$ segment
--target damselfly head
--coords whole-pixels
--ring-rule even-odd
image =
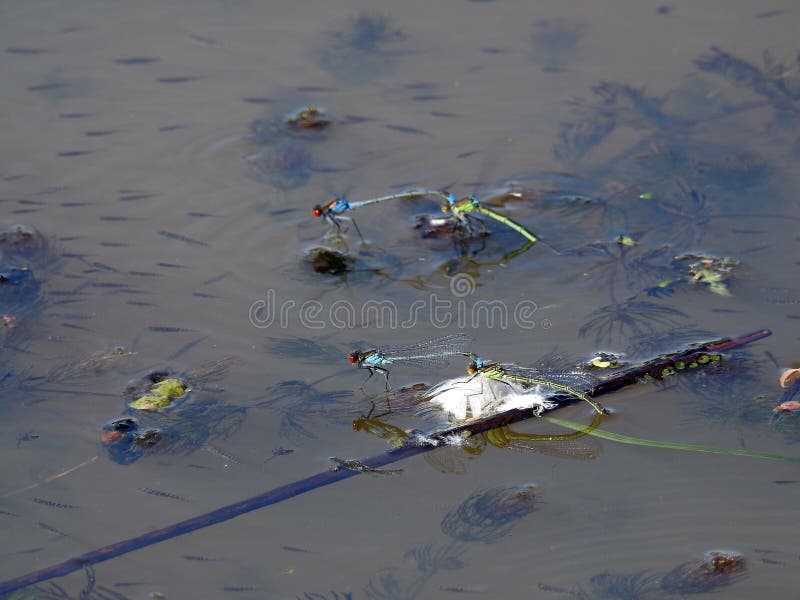
[[[451,212],[453,207],[457,204],[455,196],[451,193],[448,193],[448,201],[441,206],[442,212],[447,213]]]
[[[348,355],[348,359],[351,364],[356,364],[360,362],[363,358],[363,354],[359,351],[353,351]]]
[[[325,211],[321,205],[315,205],[312,210],[312,215],[315,217],[322,217],[325,215]]]
[[[467,368],[467,372],[471,375],[476,375],[484,366],[484,360],[480,357],[473,354],[472,353],[473,359],[469,364]]]

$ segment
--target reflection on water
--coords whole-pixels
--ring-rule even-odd
[[[87,2],[60,12],[44,1],[3,7],[0,198],[0,442],[4,443],[0,580],[209,510],[328,467],[327,457],[370,455],[382,440],[395,444],[415,426],[414,392],[460,373],[461,366],[392,373],[396,397],[365,389],[345,358],[355,337],[395,345],[467,329],[488,355],[524,365],[554,349],[583,363],[600,351],[627,363],[697,341],[769,327],[776,335],[689,375],[607,398],[615,417],[605,428],[647,438],[791,453],[798,439],[797,413],[773,415],[781,397],[776,371],[796,361],[798,180],[800,90],[794,6],[779,4],[764,12],[745,2],[715,6],[549,6],[515,2],[305,6],[207,1],[191,5],[115,7],[113,20]],[[41,586],[39,597],[428,597],[467,593],[489,598],[529,595],[539,583],[580,598],[694,593],[704,573],[721,571],[727,590],[784,595],[798,586],[792,570],[758,559],[761,548],[788,562],[793,485],[791,467],[693,455],[677,462],[648,449],[583,447],[599,460],[567,462],[568,454],[495,452],[436,471],[410,460],[397,477],[356,478],[268,514],[257,514]],[[337,197],[374,198],[414,189],[446,190],[502,215],[462,230],[435,198],[404,198],[360,208],[357,222],[329,235],[310,210]],[[504,525],[484,515],[480,493],[503,497],[493,514],[524,503],[514,482],[532,479],[536,480],[537,513]],[[336,310],[358,310],[375,300],[413,318],[402,328],[379,310],[342,328]],[[533,328],[489,318],[524,301],[534,306]],[[269,326],[252,319],[251,306],[266,298],[280,303]],[[741,559],[682,563],[720,545]],[[508,431],[505,442],[537,446],[522,432]],[[457,536],[431,539],[443,517]],[[482,302],[476,326],[458,320]],[[458,497],[471,498],[462,513],[446,511]],[[516,223],[539,239],[529,243],[507,222]],[[737,560],[747,561],[747,579],[733,576]],[[535,537],[510,535],[536,521]],[[441,321],[428,308],[449,300]]]

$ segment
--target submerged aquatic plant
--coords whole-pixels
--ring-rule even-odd
[[[123,416],[111,421],[104,426],[100,441],[112,460],[120,464],[131,464],[146,455],[157,454],[189,454],[205,446],[210,440],[227,438],[238,430],[245,418],[246,408],[200,394],[208,383],[224,376],[235,359],[228,358],[207,363],[196,369],[183,374],[177,374],[168,370],[153,371],[130,383],[123,394],[126,406]]]
[[[629,574],[612,573],[606,572],[592,576],[589,581],[592,594],[591,598],[603,598],[619,600],[639,600],[646,598],[648,594],[654,591],[658,576],[647,571],[643,571]]]
[[[647,358],[659,353],[670,352],[694,343],[700,343],[706,340],[713,339],[716,333],[690,325],[680,325],[660,331],[654,331],[630,340],[625,350],[625,355],[635,360]]]
[[[0,310],[7,315],[29,314],[39,299],[40,286],[32,270],[26,267],[10,266],[0,266]]]
[[[295,143],[287,143],[281,147],[267,148],[255,155],[248,157],[249,162],[257,176],[281,190],[291,190],[306,184],[310,179],[313,173],[313,159],[311,154],[306,148]]]
[[[112,421],[104,427],[101,442],[112,460],[120,464],[131,464],[146,455],[155,454],[190,454],[205,446],[208,442],[217,439],[226,439],[238,430],[243,422],[246,412],[244,407],[228,404],[216,399],[190,399],[169,412],[130,409],[129,415]]]
[[[563,121],[559,124],[558,140],[553,146],[552,151],[555,158],[561,162],[572,164],[578,163],[613,132],[617,125],[616,119],[612,111],[599,111],[595,118],[589,119],[578,116],[575,120]]]
[[[762,384],[764,371],[764,359],[758,359],[746,350],[737,349],[728,354],[708,353],[706,357],[700,357],[693,363],[686,362],[674,363],[658,381],[659,385],[678,388],[696,396],[696,400],[686,401],[688,414],[719,423],[738,422],[766,422],[762,406],[758,406],[757,395]],[[658,353],[669,352],[673,349],[692,345],[713,337],[714,333],[687,325],[683,325],[647,335],[633,341],[628,347],[625,354],[636,360]]]
[[[648,301],[640,300],[635,296],[623,302],[604,306],[590,313],[589,318],[579,329],[579,337],[586,337],[593,333],[595,341],[598,345],[606,345],[632,338],[638,338],[656,331],[658,327],[679,325],[678,319],[687,318],[686,314],[674,308]]]
[[[340,30],[326,34],[325,41],[316,48],[314,52],[317,63],[323,68],[339,78],[355,83],[363,83],[372,79],[376,76],[393,68],[398,52],[387,49],[388,46],[404,41],[406,37],[402,30],[393,25],[391,17],[385,14],[364,11],[350,18]]]
[[[395,568],[383,569],[370,579],[362,589],[364,596],[369,600],[413,600],[421,596],[426,585],[436,574],[442,571],[452,571],[462,569],[468,565],[464,557],[468,549],[456,541],[452,541],[442,547],[434,544],[424,544],[411,549],[402,556],[404,560],[412,560],[414,564],[414,570],[410,572],[404,568]],[[305,597],[323,600],[328,597],[321,595],[312,595],[307,593]]]
[[[31,334],[32,326],[40,315],[45,304],[40,285],[32,270],[26,267],[6,266],[0,265],[0,351],[8,349],[17,350]]]
[[[363,591],[367,600],[412,600],[418,596],[420,590],[417,585],[412,584],[405,586],[400,582],[391,570],[386,570],[378,574],[377,579],[373,577],[363,589]]]
[[[86,377],[95,376],[112,369],[136,355],[136,353],[127,351],[121,346],[108,351],[98,351],[83,357],[75,359],[51,369],[47,374],[46,381],[61,383],[69,381],[80,380]]]
[[[628,229],[650,228],[655,221],[663,231],[663,240],[683,244],[697,241],[705,232],[709,218],[727,218],[731,205],[747,209],[747,198],[741,190],[764,184],[771,172],[765,160],[751,150],[721,146],[692,135],[702,125],[741,109],[724,103],[704,112],[686,111],[682,114],[670,112],[670,93],[663,97],[649,97],[643,91],[622,83],[602,82],[593,88],[594,99],[574,102],[572,115],[560,125],[559,139],[553,150],[555,157],[564,162],[578,163],[618,127],[628,127],[642,132],[640,141],[597,167],[597,171],[607,176],[644,187],[643,196],[651,200],[621,206]],[[705,194],[713,193],[725,211],[715,214],[698,200],[705,201]],[[675,214],[671,226],[663,227],[669,214]],[[695,198],[687,197],[686,189],[691,190]]]
[[[462,558],[466,552],[466,548],[454,544],[450,544],[444,547],[437,547],[431,544],[416,547],[405,553],[404,558],[412,558],[416,565],[417,570],[421,573],[430,575],[443,570],[448,571],[461,569],[466,566],[466,562]]]
[[[546,71],[556,72],[565,70],[567,64],[574,56],[579,46],[586,29],[585,25],[574,23],[561,18],[539,20],[534,24],[531,39],[531,59]]]
[[[591,577],[587,589],[581,585],[573,589],[565,589],[539,583],[540,590],[571,596],[577,600],[640,600],[664,598],[666,594],[684,597],[695,594],[712,593],[739,580],[744,574],[746,567],[744,559],[735,553],[719,552],[709,552],[703,560],[684,563],[662,576],[647,570],[634,573],[618,573],[604,572]]]
[[[709,551],[701,561],[690,561],[677,566],[660,579],[660,585],[663,590],[672,594],[688,595],[713,592],[730,585],[742,579],[746,576],[747,565],[745,559],[737,553],[722,551]]]
[[[800,443],[800,404],[796,401],[790,401],[779,406],[773,409],[773,417],[770,425],[771,429],[781,434],[787,444],[795,444]]]
[[[770,52],[764,52],[764,67],[760,68],[716,46],[712,46],[711,51],[695,59],[695,65],[700,69],[707,72],[716,73],[734,85],[747,88],[767,99],[776,109],[795,112],[800,112],[800,78],[797,61],[793,64],[785,64],[776,60]]]
[[[0,249],[4,263],[12,263],[42,269],[50,266],[59,259],[51,241],[35,228],[24,224],[14,224],[0,229]]]
[[[320,421],[338,424],[348,423],[357,409],[354,393],[348,390],[322,392],[312,385],[296,380],[289,380],[278,383],[267,390],[266,399],[259,401],[254,405],[280,413],[279,436],[295,445],[302,446],[309,440],[316,437],[312,430],[312,425]]]
[[[681,178],[677,177],[663,184],[662,191],[641,194],[631,199],[619,208],[626,213],[626,219],[637,227],[643,227],[650,223],[658,223],[660,227],[650,229],[652,239],[657,243],[668,243],[672,248],[681,249],[689,248],[701,241],[708,232],[710,222],[713,217],[712,208],[705,193],[691,186]]]
[[[4,595],[2,600],[72,600],[76,597],[59,584],[52,582],[23,589],[8,596]],[[129,600],[127,596],[109,588],[97,585],[95,572],[91,565],[85,565],[84,570],[87,580],[77,597],[82,600]]]
[[[514,486],[502,486],[480,491],[473,494],[452,511],[445,516],[441,523],[442,532],[457,541],[472,542],[494,543],[509,534],[518,521],[535,510],[537,502],[535,486],[530,483]]]
[[[288,338],[267,337],[264,346],[265,350],[275,355],[292,358],[301,359],[306,362],[315,362],[327,365],[335,364],[347,355],[338,346],[300,337]]]
[[[394,28],[390,15],[368,12],[362,12],[350,18],[347,25],[340,31],[333,34],[340,46],[362,51],[372,51],[379,50],[381,46],[387,43],[403,40],[405,36],[400,28]]]
[[[371,600],[411,600],[420,597],[425,586],[432,577],[441,571],[450,571],[463,568],[467,565],[462,558],[467,550],[452,542],[446,546],[437,548],[431,544],[417,547],[405,553],[404,559],[413,558],[416,568],[415,576],[399,579],[395,570],[386,569],[380,572],[377,577],[371,578],[363,590],[365,597]]]
[[[620,125],[647,130],[664,131],[678,127],[682,128],[686,125],[683,120],[666,114],[662,108],[664,99],[646,96],[644,90],[634,88],[626,84],[607,81],[602,81],[591,88],[595,98],[591,100],[576,100],[572,102],[572,114],[570,120],[561,123],[559,129],[559,139],[553,148],[554,157],[563,162],[577,163],[598,146]]]
[[[648,284],[665,278],[672,270],[670,266],[671,254],[667,246],[648,248],[633,237],[621,235],[611,242],[596,242],[577,249],[569,253],[581,257],[588,265],[581,271],[581,278],[587,281],[608,283],[610,297],[614,302],[618,286],[622,286],[628,293],[637,293],[643,290]]]
[[[686,377],[675,378],[674,382],[679,388],[692,394],[694,398],[688,398],[683,402],[685,415],[692,420],[699,419],[705,422],[727,425],[741,425],[769,427],[773,401],[761,395],[764,391],[765,363],[746,351],[739,350],[730,355],[722,355],[722,360],[712,362],[688,373]]]

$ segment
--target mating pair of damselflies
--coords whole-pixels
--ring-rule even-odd
[[[528,368],[516,365],[484,361],[481,357],[469,351],[472,339],[464,334],[454,334],[414,344],[402,346],[389,346],[362,351],[358,350],[351,352],[348,357],[349,361],[358,367],[369,371],[368,379],[378,372],[384,375],[387,392],[389,388],[389,366],[398,363],[420,367],[440,366],[456,356],[468,357],[471,361],[467,369],[470,378],[480,377],[482,381],[499,382],[515,392],[523,391],[538,386],[566,393],[588,403],[599,413],[605,413],[603,407],[589,396],[587,389],[591,388],[591,376],[578,370],[564,371],[557,370]]]
[[[337,231],[341,231],[341,220],[346,212],[366,206],[391,200],[417,198],[429,196],[439,197],[445,200],[441,206],[442,211],[451,215],[455,219],[456,230],[462,235],[473,236],[475,225],[480,226],[481,231],[485,231],[485,225],[474,214],[483,215],[502,223],[522,235],[532,243],[538,242],[539,238],[529,231],[525,227],[508,217],[486,207],[473,196],[465,197],[457,201],[453,194],[438,190],[413,190],[405,192],[352,202],[341,196],[324,205],[317,205],[313,207],[312,214],[329,222],[336,227]],[[350,218],[359,236],[364,239],[354,220]]]

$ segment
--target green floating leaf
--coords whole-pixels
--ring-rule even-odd
[[[174,399],[182,397],[188,390],[187,386],[180,380],[176,378],[168,378],[152,386],[148,394],[143,395],[130,403],[129,407],[139,410],[156,410],[160,408],[165,408],[171,405]]]

